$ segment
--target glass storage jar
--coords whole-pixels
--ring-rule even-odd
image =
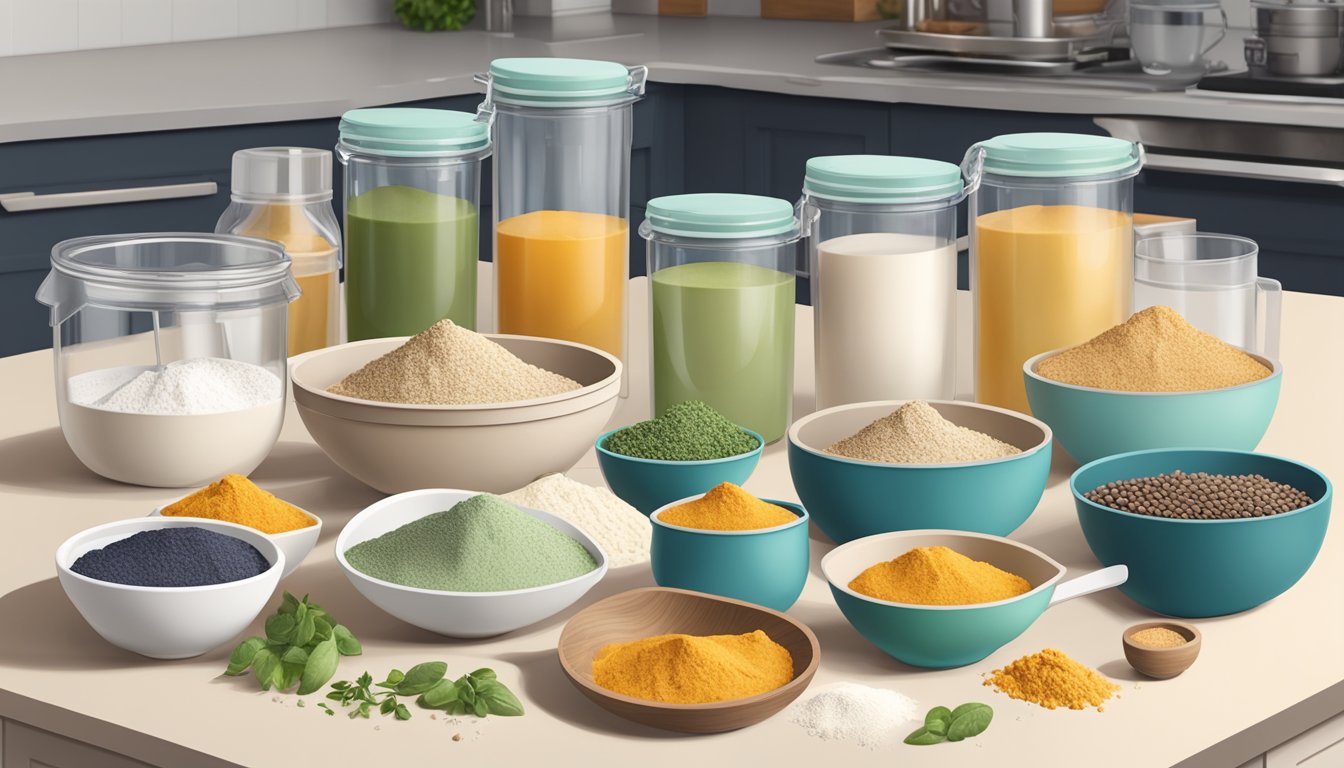
[[[148,486],[179,487],[205,485],[228,473],[248,474],[267,456],[278,436],[284,417],[287,368],[287,305],[300,294],[282,247],[269,240],[217,234],[153,233],[86,237],[60,242],[53,248],[50,273],[40,287],[36,298],[51,309],[57,403],[62,430],[73,452],[92,471],[118,481]]]
[[[651,292],[651,373],[654,416],[673,405],[688,400],[702,400],[738,425],[759,433],[769,443],[781,438],[790,424],[794,360],[795,276],[800,228],[792,204],[775,198],[738,194],[687,194],[650,199],[640,233],[647,241],[648,274]]]
[[[342,115],[337,153],[344,169],[346,292],[347,340],[414,335],[446,317],[464,328],[476,330],[481,161],[491,153],[487,126],[468,113],[422,108],[355,109]]]

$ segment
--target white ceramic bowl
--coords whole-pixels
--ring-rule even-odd
[[[277,534],[262,534],[269,536],[279,547],[284,554],[284,566],[281,578],[285,578],[297,569],[316,544],[320,536],[322,525],[321,519],[306,510],[292,505],[315,523],[307,527]],[[149,516],[159,517],[166,504],[155,509]],[[177,519],[202,519],[200,518],[173,518]]]
[[[544,474],[567,471],[583,456],[616,410],[622,372],[621,361],[605,352],[577,343],[523,336],[486,335],[526,362],[575,379],[582,388],[545,398],[481,405],[398,404],[349,398],[325,390],[365,364],[404,344],[406,337],[365,340],[308,352],[291,360],[290,369],[296,407],[313,440],[342,469],[373,488],[388,494],[426,488],[469,487],[500,494],[524,486]]]
[[[535,623],[551,616],[571,605],[602,579],[608,569],[607,556],[588,535],[565,520],[545,512],[524,507],[519,509],[579,541],[597,561],[597,568],[583,575],[558,583],[525,589],[494,592],[450,592],[403,586],[369,576],[353,568],[345,558],[345,552],[354,545],[377,537],[430,514],[446,510],[459,502],[479,494],[471,491],[443,489],[426,489],[399,494],[382,500],[364,509],[348,522],[336,540],[336,556],[338,563],[357,590],[379,608],[405,622],[442,635],[458,638],[480,638],[500,635]]]
[[[276,587],[285,563],[284,553],[272,539],[252,528],[213,520],[151,516],[104,524],[83,531],[67,539],[55,553],[59,581],[74,606],[99,635],[118,647],[153,658],[174,659],[197,656],[220,646],[241,634],[266,605]],[[271,565],[270,569],[249,579],[213,585],[189,587],[143,587],[104,582],[75,573],[69,569],[81,555],[143,531],[173,527],[198,527],[241,539],[255,547]]]

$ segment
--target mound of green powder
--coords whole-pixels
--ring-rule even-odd
[[[483,494],[466,499],[446,511],[434,513],[378,537],[357,544],[345,551],[345,558],[354,569],[375,578],[409,587],[458,592],[492,592],[529,588],[561,582],[587,573],[598,567],[594,558],[578,541],[527,514],[498,496]]]
[[[613,453],[639,458],[668,461],[699,461],[725,458],[754,451],[760,445],[758,440],[702,401],[692,400],[673,405],[657,418],[637,423],[614,433],[603,443],[603,448]]]

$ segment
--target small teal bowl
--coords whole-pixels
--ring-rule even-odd
[[[1023,633],[1051,605],[1116,585],[1126,578],[1123,566],[1091,573],[1062,584],[1065,568],[1038,550],[1008,539],[990,535],[941,530],[891,532],[855,540],[834,549],[821,560],[821,568],[837,605],[851,625],[867,640],[887,654],[908,665],[925,668],[958,668],[981,660]],[[958,606],[935,606],[897,603],[878,599],[851,590],[848,584],[868,567],[899,557],[914,548],[943,546],[1023,577],[1033,586],[1030,591],[1015,598],[989,603]]]
[[[1251,452],[1203,449],[1137,451],[1094,461],[1078,469],[1069,480],[1080,524],[1090,549],[1102,564],[1124,563],[1130,567],[1130,578],[1121,591],[1147,609],[1169,616],[1193,619],[1243,612],[1278,596],[1294,585],[1311,566],[1323,542],[1329,519],[1332,491],[1330,481],[1316,469],[1284,458]],[[1148,516],[1116,510],[1087,500],[1082,494],[1110,482],[1169,473],[1176,470],[1217,474],[1257,474],[1306,492],[1316,502],[1301,509],[1268,517],[1224,520],[1184,520]]]
[[[646,515],[674,501],[703,494],[724,481],[743,486],[757,465],[764,447],[764,441],[758,433],[744,428],[758,443],[756,449],[750,452],[724,458],[699,461],[664,461],[626,456],[609,451],[604,446],[606,439],[619,430],[608,431],[597,438],[595,446],[600,468],[607,484],[616,495]]]
[[[955,401],[928,401],[943,417],[958,425],[986,433],[1023,450],[1020,454],[1000,459],[944,465],[887,464],[854,460],[825,453],[825,449],[900,407],[906,401],[880,401],[839,406],[819,411],[794,422],[788,433],[788,457],[793,483],[801,501],[821,530],[837,544],[885,532],[919,529],[952,529],[1006,536],[1026,521],[1038,504],[1047,483],[1051,459],[1052,432],[1046,424],[1022,413],[976,403]]]
[[[1259,355],[1250,355],[1273,371],[1270,376],[1258,381],[1221,389],[1186,392],[1154,393],[1107,390],[1065,384],[1045,378],[1035,371],[1040,362],[1064,350],[1055,350],[1032,357],[1024,365],[1025,386],[1032,414],[1050,425],[1063,449],[1079,463],[1087,463],[1106,456],[1149,449],[1200,447],[1253,451],[1267,430],[1276,408],[1282,380],[1282,368],[1277,362]]]
[[[793,512],[798,517],[793,521],[773,528],[739,531],[716,531],[688,528],[663,522],[659,516],[666,510],[704,495],[700,494],[661,507],[652,514],[651,568],[658,586],[684,589],[746,601],[782,612],[787,611],[801,594],[809,572],[808,512],[800,505],[771,499],[763,500]]]

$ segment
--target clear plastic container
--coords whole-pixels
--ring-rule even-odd
[[[647,218],[638,232],[646,239],[651,301],[651,370],[653,410],[655,415],[682,401],[702,400],[735,423],[761,434],[767,443],[782,438],[791,420],[794,356],[795,274],[800,227],[790,202],[773,198],[738,194],[691,194],[657,198],[647,203]]]
[[[590,345],[626,359],[629,228],[629,182],[633,105],[644,92],[645,69],[608,62],[555,58],[512,58],[492,61],[480,114],[493,122],[496,304],[497,329],[501,333],[557,338]]]
[[[294,147],[266,147],[241,150],[233,154],[230,204],[216,225],[215,232],[263,238],[281,243],[291,260],[292,272],[302,293],[289,307],[288,326],[288,352],[290,356],[340,343],[339,271],[341,266],[340,228],[332,208],[332,153],[328,150]]]
[[[468,113],[418,108],[355,109],[342,115],[337,154],[344,168],[347,337],[352,340],[413,335],[445,318],[474,331],[477,323],[477,266],[479,255],[479,216],[481,163],[491,152],[487,126]]]
[[[816,157],[808,160],[799,214],[808,232],[808,264],[814,320],[816,409],[857,402],[899,399],[953,399],[955,394],[957,225],[956,208],[965,195],[959,167],[949,163],[917,158],[864,155]]]
[[[1228,19],[1218,0],[1129,0],[1129,36],[1132,49],[1144,72],[1154,75],[1201,73],[1207,68],[1204,58],[1227,34]]]
[[[1134,311],[1156,305],[1169,306],[1183,315],[1190,323],[1230,344],[1273,358],[1278,357],[1281,296],[1281,284],[1276,280],[1258,277],[1258,246],[1255,241],[1242,237],[1209,233],[1173,234],[1141,238],[1136,244],[1134,298]]]
[[[37,293],[37,300],[51,308],[57,402],[62,431],[75,455],[94,472],[117,481],[150,486],[183,487],[207,484],[228,473],[249,474],[270,452],[283,423],[287,372],[287,305],[299,295],[285,252],[273,241],[218,234],[155,233],[86,237],[61,242],[52,249],[52,269]]]
[[[1005,134],[975,145],[968,151],[963,170],[972,185],[979,185],[970,196],[968,223],[971,234],[970,278],[975,314],[975,397],[978,402],[1028,412],[1022,365],[1038,353],[1079,344],[1124,321],[1131,312],[1133,248],[1133,177],[1142,169],[1142,146],[1124,140],[1100,136],[1052,133]]]

